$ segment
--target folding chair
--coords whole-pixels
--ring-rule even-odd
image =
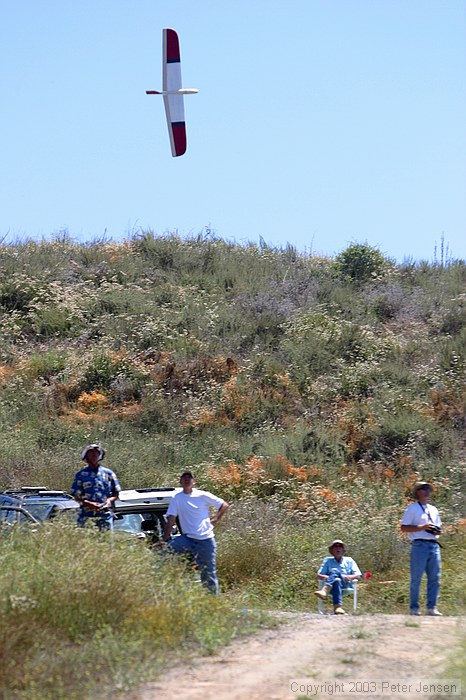
[[[352,584],[353,588],[346,588],[342,590],[343,596],[353,595],[353,611],[356,611],[357,607],[358,587],[358,579],[353,579]],[[320,614],[326,614],[324,610],[324,601],[318,597],[318,609]],[[318,580],[318,586],[319,590],[323,588],[325,584],[325,580]],[[329,600],[331,596],[329,593]]]

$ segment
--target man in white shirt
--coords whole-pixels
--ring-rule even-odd
[[[417,482],[414,487],[413,494],[415,501],[406,508],[401,521],[401,531],[407,534],[411,541],[410,574],[410,615],[419,615],[419,594],[422,576],[426,572],[427,580],[427,615],[440,616],[441,614],[436,607],[440,589],[441,560],[440,545],[438,541],[439,536],[442,532],[441,527],[442,523],[437,508],[428,503],[432,489],[432,485],[426,482]]]
[[[229,503],[209,492],[193,488],[196,483],[192,471],[186,471],[181,474],[180,483],[182,490],[175,495],[169,505],[167,512],[167,521],[163,535],[163,541],[167,542],[170,538],[173,527],[178,519],[182,534],[171,539],[168,546],[174,552],[192,554],[199,568],[202,582],[212,593],[218,594],[218,582],[216,570],[216,543],[214,533],[214,527],[229,508]],[[210,506],[217,509],[216,513],[211,519],[209,510]]]

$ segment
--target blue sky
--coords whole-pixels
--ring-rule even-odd
[[[394,259],[433,259],[443,237],[449,257],[466,258],[466,0],[237,0],[232,4],[209,0],[1,0],[0,49],[0,239],[49,237],[64,229],[81,242],[106,236],[118,240],[140,230],[177,231],[182,237],[212,228],[218,236],[242,243],[262,239],[274,246],[294,245],[300,250],[333,256],[353,241],[366,241]],[[199,87],[199,94],[185,97],[189,149],[180,159],[171,156],[161,97],[145,96],[145,89],[161,88],[161,37],[164,26],[176,29],[180,37],[184,87]]]

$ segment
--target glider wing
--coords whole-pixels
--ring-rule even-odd
[[[164,94],[163,96],[168,128],[169,133],[172,156],[180,156],[184,154],[187,146],[183,94],[173,94],[180,90],[182,85],[179,41],[177,33],[172,29],[167,28],[163,30],[163,92],[172,94]]]

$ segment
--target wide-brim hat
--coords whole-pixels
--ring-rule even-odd
[[[332,552],[332,548],[336,545],[338,544],[343,546],[344,551],[346,550],[346,546],[344,542],[343,541],[339,539],[336,539],[329,545],[328,549],[330,553]]]
[[[424,481],[420,481],[415,483],[414,487],[412,492],[413,498],[416,498],[417,492],[420,489],[424,487],[428,487],[431,492],[433,491],[433,485],[428,482]]]
[[[90,444],[85,447],[82,452],[81,455],[82,460],[86,460],[86,456],[89,450],[94,449],[94,448],[99,450],[99,461],[102,461],[105,455],[105,451],[100,445],[93,443],[95,444]]]

